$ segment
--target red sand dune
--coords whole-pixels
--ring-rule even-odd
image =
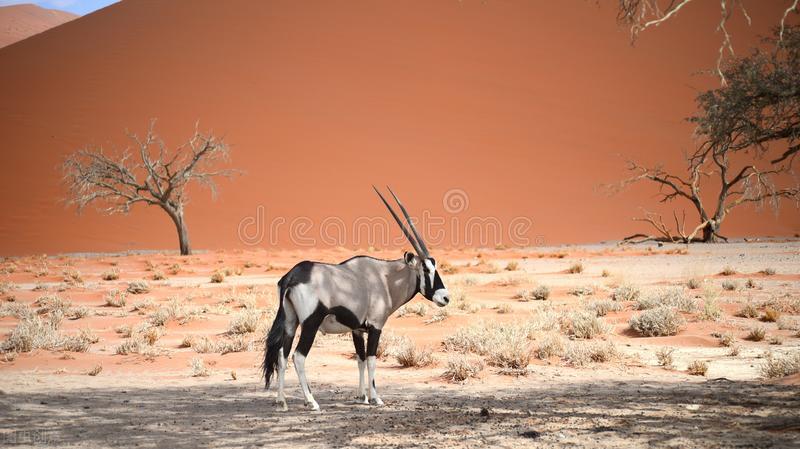
[[[77,18],[78,16],[68,12],[51,9],[47,9],[31,4],[22,4],[0,7],[0,47],[4,47],[50,29]]]
[[[640,206],[652,206],[654,189],[641,187],[611,198],[595,192],[595,186],[622,176],[622,154],[679,167],[681,151],[691,148],[691,126],[681,119],[692,113],[697,91],[715,84],[715,79],[690,74],[714,64],[720,37],[714,31],[719,12],[714,2],[693,5],[671,23],[644,34],[635,49],[630,46],[628,32],[615,24],[613,5],[597,7],[591,2],[414,1],[410,2],[284,1],[227,3],[207,0],[164,2],[123,1],[0,51],[0,131],[5,141],[0,156],[3,217],[0,227],[0,254],[143,248],[174,248],[176,237],[167,216],[158,210],[140,208],[127,217],[104,217],[90,211],[80,216],[63,206],[58,165],[64,154],[88,144],[125,146],[124,129],[143,132],[150,117],[158,117],[158,129],[170,145],[186,139],[195,121],[226,135],[234,150],[233,163],[248,173],[232,182],[223,182],[221,197],[214,201],[196,190],[186,216],[195,248],[242,246],[237,231],[240,222],[265,207],[267,223],[277,216],[286,217],[277,244],[290,245],[286,231],[294,218],[307,216],[317,227],[323,217],[335,216],[350,224],[358,216],[386,216],[369,185],[392,184],[416,214],[424,208],[442,215],[442,195],[451,188],[463,189],[469,196],[469,209],[457,217],[494,216],[506,223],[519,214],[533,219],[532,243],[583,242],[617,238],[643,227],[630,221]],[[787,207],[779,217],[747,211],[735,214],[722,230],[728,235],[765,234],[787,235],[800,231],[800,214]],[[748,29],[738,16],[730,26],[736,43],[743,51],[780,16],[780,4],[751,9],[754,25]],[[446,241],[464,242],[448,232]],[[347,239],[346,245],[367,246]]]

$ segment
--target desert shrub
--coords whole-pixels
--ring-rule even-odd
[[[243,310],[234,315],[231,319],[228,326],[228,333],[233,334],[242,334],[254,332],[257,330],[261,317],[261,313],[255,309],[243,309]]]
[[[641,291],[640,291],[639,287],[632,284],[625,283],[618,286],[612,291],[611,295],[611,299],[615,301],[633,301],[637,300],[640,296]]]
[[[163,272],[159,270],[155,270],[152,275],[151,278],[152,280],[157,281],[166,279],[166,278]]]
[[[211,353],[216,352],[216,342],[208,337],[206,336],[200,336],[191,339],[190,344],[191,348],[195,350],[195,352],[200,353]]]
[[[126,292],[116,290],[112,290],[104,296],[104,301],[106,306],[113,307],[124,307],[126,304]]]
[[[707,297],[703,303],[703,307],[699,315],[699,319],[706,321],[716,321],[720,319],[722,315],[722,310],[718,302],[715,298],[711,297]]]
[[[38,307],[38,313],[42,314],[46,313],[51,314],[58,314],[63,315],[67,314],[71,306],[71,301],[64,299],[57,295],[53,294],[54,295],[48,295],[40,296],[33,304]]]
[[[143,280],[134,281],[130,282],[127,288],[127,292],[131,294],[139,294],[148,293],[150,290],[149,286],[147,282]]]
[[[529,295],[530,299],[535,300],[547,300],[550,295],[550,290],[547,286],[543,285],[539,285],[532,290]]]
[[[496,310],[498,314],[506,314],[511,313],[512,309],[510,305],[508,304],[502,304],[498,306],[497,306]]]
[[[672,307],[684,312],[690,313],[696,311],[697,305],[694,299],[687,296],[682,288],[668,288],[654,291],[640,297],[637,301],[637,309],[644,310],[660,307]]]
[[[703,282],[702,279],[696,278],[697,277],[693,277],[688,279],[685,283],[686,287],[693,290],[701,287]]]
[[[96,364],[92,369],[87,372],[87,375],[92,376],[96,376],[100,374],[102,372],[103,368],[101,364]]]
[[[76,320],[87,317],[91,315],[91,309],[85,306],[74,307],[69,309],[67,313],[68,318]]]
[[[179,274],[181,270],[181,268],[180,264],[175,263],[167,267],[167,273],[174,276],[175,275]]]
[[[210,375],[210,370],[206,367],[203,359],[199,357],[196,357],[190,360],[190,369],[191,369],[190,373],[192,377],[206,377]]]
[[[784,338],[779,335],[771,335],[768,340],[769,345],[782,345],[783,343],[783,339]]]
[[[646,310],[639,314],[632,317],[629,322],[630,327],[641,335],[646,337],[675,335],[681,330],[685,323],[685,321],[677,311],[671,307],[662,306]]]
[[[745,288],[750,289],[754,289],[759,288],[758,284],[752,279],[750,278],[748,278],[744,284]]]
[[[223,271],[217,270],[211,275],[210,282],[213,283],[220,283],[224,282],[225,278],[225,274]]]
[[[185,335],[187,336],[184,336],[179,345],[179,348],[191,348],[193,344],[194,338],[194,337],[190,335]]]
[[[453,274],[457,273],[459,271],[457,267],[446,261],[442,261],[437,264],[437,270],[441,273],[446,275]]]
[[[765,322],[775,322],[781,317],[781,313],[777,310],[768,306],[764,311],[760,319]]]
[[[606,278],[611,276],[611,274],[609,270],[605,269],[603,269],[601,273],[601,277],[602,277]]]
[[[505,271],[517,271],[519,267],[519,265],[517,261],[509,261],[505,267]]]
[[[120,273],[119,269],[115,268],[113,268],[107,271],[106,271],[101,274],[101,278],[106,281],[110,281],[119,279],[119,275]]]
[[[784,316],[780,316],[776,322],[779,330],[790,330],[795,331],[800,330],[800,322],[796,319],[790,317]]]
[[[755,305],[751,302],[746,302],[742,307],[736,314],[736,316],[746,318],[756,318],[759,314],[757,309]]]
[[[720,345],[726,347],[730,347],[734,346],[736,340],[734,335],[729,332],[727,332],[723,334],[718,334],[718,336],[717,337]]]
[[[61,323],[61,315],[57,313],[47,317],[43,317],[33,314],[22,317],[5,342],[0,343],[0,352],[6,353],[11,352],[29,352],[36,349],[44,349],[53,350],[58,348],[63,343],[63,339],[59,333],[58,329]]]
[[[70,335],[63,339],[63,350],[71,352],[87,352],[91,345],[99,341],[99,339],[90,329],[81,329],[77,335]]]
[[[761,274],[768,276],[772,276],[776,274],[776,270],[773,268],[769,267],[760,271]]]
[[[161,338],[165,333],[162,327],[154,326],[147,326],[139,332],[139,337],[147,344],[151,346],[155,344],[159,338]]]
[[[463,290],[458,288],[455,288],[450,291],[451,300],[450,307],[454,307],[456,309],[470,314],[475,313],[480,310],[480,306],[471,302],[468,298],[466,294]]]
[[[800,372],[800,352],[794,352],[781,357],[776,357],[770,352],[765,361],[761,367],[761,373],[764,378],[771,379],[789,376]]]
[[[406,337],[396,335],[390,332],[384,332],[382,333],[376,353],[376,357],[380,359],[391,357],[398,348],[403,345]]]
[[[800,296],[794,296],[788,293],[781,296],[777,296],[773,297],[764,304],[768,307],[774,309],[779,312],[793,315],[800,314]]]
[[[734,268],[730,266],[725,266],[727,267],[724,267],[720,274],[724,276],[731,276],[736,274],[737,272]]]
[[[428,307],[425,304],[420,302],[410,304],[406,304],[396,311],[398,317],[402,317],[409,314],[414,314],[423,317],[427,314]]]
[[[516,277],[507,276],[501,278],[496,281],[496,284],[501,287],[507,287],[519,285],[520,281],[520,279]]]
[[[687,366],[687,373],[691,375],[705,376],[708,370],[708,365],[706,361],[696,360],[692,362]]]
[[[737,282],[733,280],[724,280],[721,285],[723,289],[723,290],[730,291],[734,291],[738,290],[739,287]]]
[[[498,367],[513,370],[522,370],[526,368],[530,362],[531,350],[531,345],[525,332],[516,330],[512,327],[512,332],[503,332],[495,339],[495,343],[489,347],[486,355],[488,364]]]
[[[674,369],[674,360],[673,355],[676,349],[668,347],[660,347],[656,352],[656,357],[659,365],[666,369]]]
[[[444,378],[451,382],[457,382],[462,383],[471,378],[476,378],[484,370],[485,366],[484,362],[480,359],[469,358],[469,357],[462,355],[449,355],[447,361],[447,368],[443,375]]]
[[[132,334],[132,329],[130,325],[120,325],[118,326],[113,330],[123,338],[129,338]]]
[[[535,352],[537,358],[545,360],[551,357],[556,356],[561,357],[564,353],[566,345],[565,339],[561,334],[550,332],[541,336],[538,342],[538,345]]]
[[[248,351],[253,349],[253,342],[242,335],[236,335],[229,338],[224,338],[217,341],[216,344],[215,350],[223,355],[230,353]]]
[[[0,317],[7,317],[9,316],[21,319],[21,318],[35,314],[35,313],[27,304],[15,303],[4,303],[0,305]]]
[[[76,269],[72,268],[68,268],[63,271],[63,279],[66,284],[71,285],[83,284],[84,280],[83,280],[81,272]]]
[[[766,329],[760,326],[756,326],[758,327],[751,328],[746,338],[748,340],[757,342],[759,341],[763,341],[766,336]]]
[[[529,339],[533,328],[524,323],[516,324],[479,323],[474,325],[457,329],[453,334],[447,336],[444,340],[445,349],[449,351],[470,352],[487,357],[487,361],[490,365],[517,370],[525,368],[529,362],[531,349]]]
[[[612,342],[608,341],[606,342],[570,342],[567,346],[563,357],[568,364],[578,367],[584,366],[590,363],[604,363],[616,359],[620,354]]]
[[[132,337],[125,340],[115,348],[115,352],[119,355],[138,354],[143,352],[146,345],[144,341],[136,337]]]
[[[573,264],[567,269],[567,273],[572,274],[579,274],[583,272],[584,271],[584,267],[582,263],[581,262],[577,262]]]
[[[422,367],[427,366],[433,363],[432,351],[426,347],[420,347],[414,344],[411,340],[406,338],[396,351],[394,355],[399,364],[404,367]]]
[[[423,322],[426,324],[430,324],[443,321],[450,316],[449,308],[437,308],[431,316],[431,317]]]
[[[610,326],[606,323],[594,313],[587,311],[579,311],[565,315],[562,321],[562,329],[569,335],[575,338],[582,339],[591,339],[600,335],[606,334],[610,330]]]
[[[141,314],[146,311],[155,307],[155,303],[152,298],[146,298],[135,302],[132,306],[132,311],[138,312]]]
[[[582,286],[578,286],[571,288],[568,292],[568,294],[580,297],[593,295],[595,292],[595,287],[590,285],[586,285]]]
[[[610,300],[600,300],[589,303],[586,308],[588,310],[595,313],[596,317],[605,316],[610,312],[615,312],[623,310],[623,306],[618,302]]]
[[[741,349],[739,345],[734,345],[730,347],[727,355],[733,357],[737,357],[740,353]]]

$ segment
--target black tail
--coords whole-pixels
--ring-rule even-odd
[[[271,377],[275,370],[280,352],[284,342],[285,328],[285,313],[283,305],[283,300],[285,296],[285,289],[281,284],[280,288],[279,307],[275,318],[267,336],[264,355],[264,360],[262,365],[262,369],[265,379],[265,390],[269,387]]]

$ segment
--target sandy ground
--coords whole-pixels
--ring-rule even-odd
[[[55,294],[91,311],[85,318],[64,320],[60,331],[69,335],[88,328],[100,338],[84,353],[40,350],[0,358],[0,442],[18,446],[133,447],[198,447],[307,446],[311,447],[464,446],[490,445],[504,447],[800,447],[800,399],[797,376],[776,380],[760,378],[767,350],[778,356],[798,351],[797,329],[779,329],[779,324],[734,316],[746,301],[755,304],[761,312],[770,304],[796,304],[800,291],[800,241],[662,247],[598,245],[551,248],[437,251],[436,258],[457,268],[444,278],[449,287],[463,289],[470,301],[483,307],[476,314],[454,311],[444,321],[425,324],[435,309],[429,308],[425,316],[392,317],[386,330],[433,349],[434,364],[421,368],[403,368],[391,357],[380,360],[377,381],[386,406],[374,407],[354,403],[357,373],[349,337],[320,336],[307,361],[310,383],[323,412],[316,414],[305,409],[293,371],[288,372],[289,412],[275,411],[274,390],[264,391],[258,368],[261,353],[258,344],[274,313],[274,282],[295,262],[307,258],[334,262],[348,257],[349,251],[209,252],[183,258],[168,254],[90,255],[14,258],[2,262],[5,304],[32,304],[41,296]],[[544,307],[564,313],[583,309],[588,301],[608,298],[611,286],[633,282],[644,290],[683,284],[689,278],[701,279],[703,287],[687,292],[693,296],[715,295],[724,315],[716,321],[702,321],[698,313],[684,314],[686,326],[677,336],[640,338],[627,327],[634,303],[601,318],[613,328],[600,339],[612,342],[622,355],[613,361],[577,367],[557,358],[532,360],[523,376],[509,376],[488,365],[478,378],[454,384],[442,378],[449,355],[442,349],[442,340],[461,327],[480,322],[520,322]],[[264,312],[259,330],[244,337],[256,342],[251,350],[226,354],[202,354],[179,345],[186,336],[224,339],[230,321],[242,311],[242,295],[255,300],[256,309]],[[190,319],[169,321],[149,354],[118,355],[115,350],[124,340],[114,328],[145,322],[158,308],[177,303],[202,310]],[[113,289],[124,289],[132,280],[149,279],[157,272],[164,272],[166,280],[149,280],[150,293],[128,296],[126,307],[105,307],[103,296]],[[548,301],[522,301],[512,298],[517,291],[539,285],[551,287]],[[661,347],[674,347],[675,369],[659,368],[654,354]],[[735,357],[712,336],[716,333],[733,334],[741,352]],[[211,372],[208,377],[192,377],[189,363],[199,356]],[[695,360],[708,362],[706,377],[686,374],[686,365]],[[744,340],[751,327],[764,327],[768,337],[759,343]],[[570,288],[592,285],[597,293],[586,298],[569,295]],[[7,334],[18,324],[16,317],[0,317],[0,333]],[[211,273],[229,268],[234,272],[221,283],[210,283]],[[65,284],[63,271],[80,273],[81,283]],[[103,281],[100,274],[113,268],[119,269],[119,280]],[[787,310],[781,323],[798,323],[798,310]],[[147,297],[154,304],[137,312],[133,307]],[[397,257],[398,251],[373,251],[376,257]],[[570,275],[566,270],[580,261],[584,272]],[[719,288],[727,280],[738,284],[733,292]],[[519,262],[516,271],[503,270],[509,261]],[[103,370],[95,377],[86,374],[99,364]],[[724,267],[733,267],[737,274],[721,276]],[[759,273],[768,267],[777,271],[773,276]],[[745,288],[746,279],[752,279],[756,288]],[[417,297],[411,304],[427,302]]]

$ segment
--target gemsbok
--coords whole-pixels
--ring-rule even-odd
[[[436,261],[431,257],[425,244],[403,205],[391,189],[389,191],[405,217],[410,232],[380,192],[372,186],[398,224],[417,254],[405,252],[403,258],[395,260],[382,260],[367,256],[356,256],[337,264],[303,261],[295,266],[278,281],[278,311],[267,336],[263,366],[265,389],[269,387],[271,377],[277,368],[278,387],[277,396],[278,409],[284,411],[288,409],[284,392],[285,373],[297,326],[301,329],[293,360],[306,405],[310,405],[313,410],[320,409],[309,388],[304,365],[318,330],[324,333],[351,333],[358,361],[359,377],[358,397],[366,404],[384,405],[378,394],[375,381],[376,355],[382,330],[390,315],[419,293],[440,307],[449,304],[449,295],[436,269]],[[368,372],[368,382],[365,382],[365,368]],[[364,339],[365,332],[367,336],[366,346]]]

